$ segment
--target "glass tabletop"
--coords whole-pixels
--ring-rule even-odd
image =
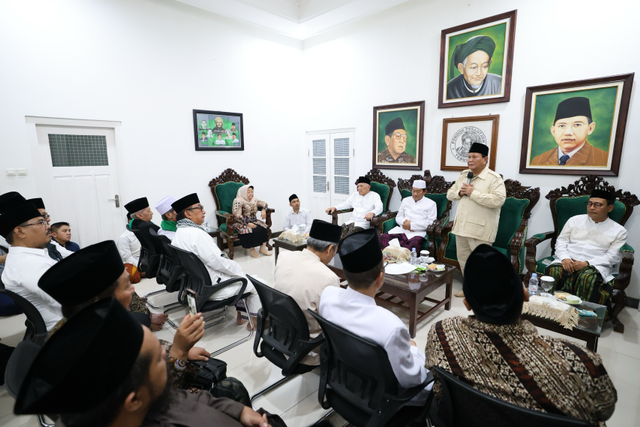
[[[587,310],[595,312],[598,316],[596,317],[580,317],[576,328],[589,332],[596,333],[594,334],[600,335],[605,318],[606,312],[606,306],[586,301],[581,302],[583,303],[573,306],[579,309]]]

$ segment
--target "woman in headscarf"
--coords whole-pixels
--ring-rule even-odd
[[[262,209],[261,219],[266,219],[266,213],[267,203],[259,200],[254,197],[254,187],[251,185],[245,185],[238,190],[237,195],[233,202],[232,212],[237,221],[231,227],[238,232],[241,244],[245,248],[249,248],[250,255],[255,258],[261,257],[255,249],[256,246],[260,246],[259,253],[266,255],[272,255],[266,246],[268,240],[267,225],[261,220],[257,218],[258,207]]]

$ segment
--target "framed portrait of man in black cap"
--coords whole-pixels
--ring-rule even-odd
[[[438,107],[443,108],[504,102],[508,102],[510,97],[512,63],[514,47],[517,10],[504,13],[443,30],[441,34],[441,57],[439,91]]]
[[[520,172],[526,173],[580,175],[591,174],[614,176],[618,174],[631,91],[634,73],[586,80],[532,87],[527,88],[525,106]]]
[[[373,168],[385,169],[422,170],[422,159],[424,112],[425,101],[415,102],[374,107],[373,122]]]

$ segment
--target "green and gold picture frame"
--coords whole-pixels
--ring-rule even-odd
[[[198,110],[193,109],[193,116],[195,151],[244,151],[243,116],[241,113],[224,112],[220,111]]]
[[[508,12],[443,30],[441,34],[441,52],[438,108],[445,108],[506,102],[510,101],[512,67],[514,48],[517,10]]]
[[[414,102],[373,107],[373,158],[372,167],[380,169],[422,170],[424,113],[425,101]]]
[[[540,86],[528,87],[526,93],[520,173],[541,174],[576,175],[594,174],[605,176],[618,176],[634,73],[621,75]]]

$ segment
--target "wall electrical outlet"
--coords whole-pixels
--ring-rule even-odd
[[[18,168],[16,171],[18,176],[27,176],[27,169],[25,168]]]
[[[6,174],[6,176],[16,176],[17,174],[17,173],[16,169],[13,168],[9,168],[5,170]]]

